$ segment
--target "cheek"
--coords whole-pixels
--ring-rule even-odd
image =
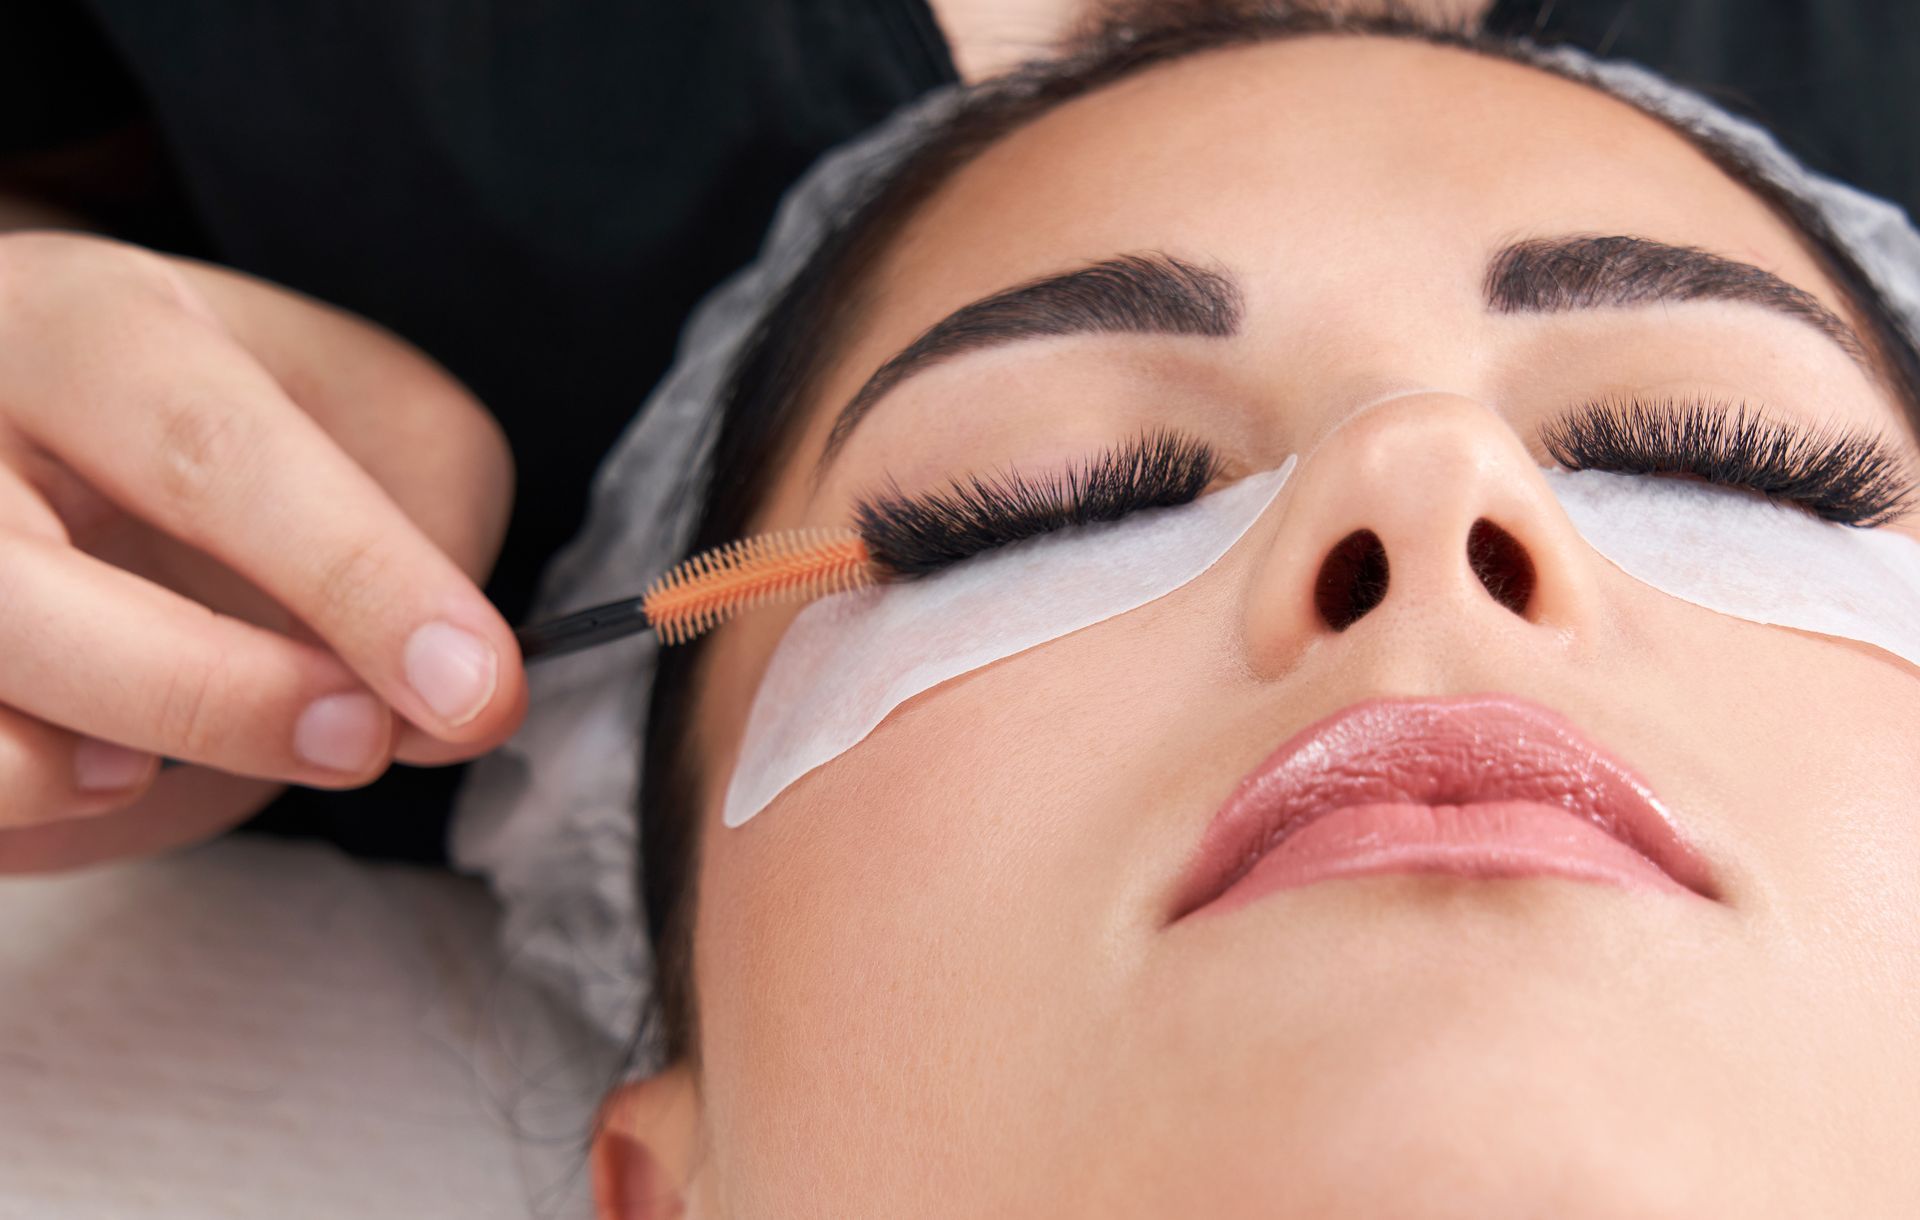
[[[1675,709],[1674,723],[1685,728],[1664,755],[1679,790],[1701,794],[1715,805],[1715,826],[1727,838],[1721,854],[1734,862],[1735,901],[1751,919],[1806,929],[1822,926],[1896,931],[1903,945],[1920,948],[1920,670],[1867,645],[1725,618],[1688,606],[1646,621],[1657,628],[1643,639],[1650,656],[1661,658],[1647,668],[1649,706]],[[1889,928],[1885,917],[1896,910],[1902,918]]]
[[[1760,815],[1753,823],[1764,844],[1757,854],[1776,870],[1755,896],[1777,901],[1779,917],[1805,928],[1850,927],[1861,930],[1860,948],[1874,941],[1901,954],[1909,983],[1920,983],[1920,671],[1862,645],[1840,644],[1775,629],[1777,656],[1748,654],[1735,663],[1762,669],[1768,678],[1744,709],[1726,711],[1753,726],[1729,772]]]
[[[1138,916],[1136,859],[1154,858],[1167,820],[1141,816],[1192,735],[1210,732],[1203,705],[1221,677],[1197,670],[1153,631],[1151,608],[980,669],[903,705],[860,745],[798,782],[746,826],[729,831],[710,818],[696,935],[705,1095],[716,1124],[763,1182],[821,1162],[821,1147],[806,1135],[812,1119],[861,1128],[842,1147],[870,1148],[908,1130],[917,1158],[936,1148],[955,1165],[1019,1152],[1042,1141],[1014,1138],[1021,1123],[1050,1122],[1047,1104],[1020,1100],[1028,1089],[1058,1087],[1064,1065],[1087,1053],[1080,1015],[1116,1000],[1123,963],[1102,957],[1098,947],[1127,945],[1125,922]],[[845,1106],[849,1093],[864,1099],[855,1116]]]
[[[1920,1085],[1920,1028],[1915,1025],[1914,997],[1920,994],[1920,671],[1872,650],[1773,628],[1743,629],[1750,646],[1722,651],[1727,680],[1703,685],[1700,717],[1729,726],[1727,733],[1698,733],[1698,747],[1725,779],[1729,823],[1740,830],[1736,850],[1749,864],[1743,915],[1763,973],[1754,982],[1755,1008],[1747,1026],[1754,1044],[1796,1048],[1789,1061],[1822,1086],[1806,1098],[1809,1113],[1829,1109],[1829,1124],[1856,1129],[1860,1154],[1871,1159],[1878,1145],[1903,1158],[1913,1136],[1911,1099]],[[1782,1079],[1797,1078],[1782,1062]]]
[[[1793,1045],[1804,1063],[1816,1062],[1833,1095],[1851,1095],[1856,1116],[1873,1114],[1885,1100],[1920,1087],[1912,997],[1920,993],[1920,671],[1868,646],[1733,620],[1669,602],[1663,611],[1640,618],[1632,647],[1648,656],[1640,704],[1669,726],[1654,782],[1664,791],[1694,804],[1709,832],[1708,852],[1723,860],[1750,974],[1741,984],[1753,1004],[1744,1018],[1755,1044]],[[1910,1113],[1887,1131],[1910,1129]]]

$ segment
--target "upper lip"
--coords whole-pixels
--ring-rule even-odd
[[[1438,699],[1375,699],[1354,705],[1295,733],[1241,780],[1204,831],[1171,912],[1175,920],[1213,901],[1289,835],[1319,817],[1345,807],[1377,803],[1460,804],[1519,799],[1559,805],[1640,852],[1680,884],[1717,902],[1717,889],[1709,867],[1647,784],[1625,765],[1583,738],[1564,717],[1538,704],[1506,695],[1478,695]]]

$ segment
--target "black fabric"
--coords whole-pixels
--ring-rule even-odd
[[[203,238],[174,245],[359,311],[411,339],[460,377],[504,423],[519,469],[516,502],[503,553],[487,591],[511,622],[522,622],[542,565],[579,528],[592,471],[669,362],[683,316],[705,290],[752,257],[781,192],[817,156],[955,73],[925,0],[272,0],[92,0],[0,5],[1,154],[45,153],[147,115],[157,132]],[[345,794],[294,789],[252,824],[255,829],[326,836],[359,853],[442,860],[447,807],[462,768],[398,768],[372,786]]]
[[[1806,165],[1899,203],[1910,216],[1920,216],[1920,6],[1908,0],[1497,0],[1487,21],[1491,29],[1572,44],[1601,55],[1638,61],[1678,83],[1693,86],[1730,111],[1757,119]]]
[[[0,159],[50,152],[106,133],[138,116],[142,104],[131,74],[107,49],[103,33],[83,8],[71,3],[12,3],[0,7]]]

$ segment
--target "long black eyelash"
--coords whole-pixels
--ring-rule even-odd
[[[1066,526],[1117,520],[1136,510],[1184,504],[1196,500],[1219,475],[1223,460],[1210,444],[1179,432],[1153,431],[1106,449],[1077,467],[1036,477],[1010,470],[991,477],[973,475],[938,492],[908,496],[893,485],[877,496],[859,499],[854,508],[855,523],[876,562],[895,575],[908,578],[926,575],[979,553]]]
[[[1810,428],[1705,399],[1662,400],[1606,399],[1584,405],[1545,426],[1540,439],[1554,459],[1570,469],[1623,473],[1694,475],[1713,483],[1747,489],[1798,506],[1826,520],[1863,528],[1888,524],[1914,508],[1913,473],[1891,445],[1869,433],[1848,431],[1832,425]]]

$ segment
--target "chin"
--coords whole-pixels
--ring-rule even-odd
[[[1154,1205],[1126,1215],[1182,1215],[1300,1220],[1312,1217],[1392,1217],[1401,1220],[1647,1220],[1654,1217],[1807,1215],[1807,1210],[1780,1209],[1781,1195],[1758,1187],[1759,1171],[1747,1157],[1732,1158],[1711,1115],[1612,1104],[1563,1074],[1520,1079],[1481,1062],[1458,1077],[1443,1073],[1444,1087],[1416,1071],[1409,1080],[1384,1070],[1365,1082],[1347,1081],[1356,1091],[1331,1107],[1292,1109],[1285,1119],[1221,1124],[1217,1113],[1205,1117],[1211,1136],[1200,1141],[1186,1167],[1150,1188]]]

